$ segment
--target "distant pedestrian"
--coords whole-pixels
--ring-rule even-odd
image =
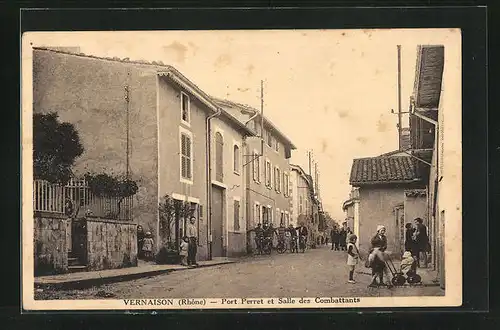
[[[331,234],[332,248],[330,249],[338,251],[339,249],[339,244],[340,236],[337,226],[333,227],[330,234]]]
[[[339,240],[340,250],[341,250],[345,251],[346,249],[347,231],[347,227],[344,223],[339,233]]]
[[[349,276],[348,283],[352,284],[356,283],[353,278],[354,271],[357,264],[358,264],[359,258],[359,252],[357,246],[356,247],[357,236],[353,234],[352,233],[349,237],[349,242],[347,245],[347,253],[348,255],[347,260],[347,264],[349,268]]]
[[[140,259],[142,259],[144,255],[142,250],[144,238],[145,238],[145,233],[142,226],[138,224],[137,229],[137,239],[138,257]]]
[[[198,266],[197,261],[196,263],[197,245],[197,231],[195,223],[196,223],[196,219],[193,215],[190,219],[190,222],[187,226],[187,236],[189,240],[188,257],[187,259],[188,265]]]
[[[153,240],[151,232],[146,232],[144,240],[143,239],[142,249],[144,257],[144,259],[148,261],[152,260],[153,254],[153,252],[154,240]]]
[[[179,252],[181,259],[181,265],[188,266],[187,261],[189,246],[189,240],[187,236],[184,236],[180,244],[180,254]]]

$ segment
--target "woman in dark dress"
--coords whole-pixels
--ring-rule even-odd
[[[143,251],[142,253],[143,244],[145,236],[145,233],[142,226],[138,224],[137,229],[137,242],[138,254],[138,258],[141,259],[143,258]]]
[[[385,263],[386,258],[385,251],[387,248],[387,237],[385,236],[386,228],[382,224],[377,227],[377,234],[372,238],[371,243],[372,248],[371,249],[369,258],[371,259],[372,277],[372,283],[368,286],[373,287],[381,285],[386,285],[389,287],[393,287],[389,280],[386,284],[385,284],[383,279],[385,274],[387,279],[389,279],[388,269]],[[377,276],[379,279],[379,283],[377,285],[376,280]]]

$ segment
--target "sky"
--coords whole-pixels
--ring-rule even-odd
[[[293,152],[291,162],[308,170],[307,150],[312,150],[314,160],[318,165],[321,196],[325,210],[337,221],[345,217],[341,206],[350,193],[349,177],[353,159],[380,155],[398,149],[397,128],[397,115],[391,113],[391,109],[398,110],[397,69],[397,45],[401,45],[401,79],[402,111],[407,111],[414,82],[417,44],[441,44],[447,47],[459,47],[460,31],[447,29],[420,29],[416,30],[328,30],[220,31],[96,32],[32,33],[24,37],[37,46],[51,46],[80,47],[83,53],[99,56],[129,58],[133,60],[161,61],[175,67],[208,94],[260,108],[260,81],[264,79],[264,113],[298,148]],[[403,126],[408,126],[408,118],[403,116]]]

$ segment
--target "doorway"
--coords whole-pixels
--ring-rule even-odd
[[[223,233],[223,225],[225,217],[225,213],[224,211],[225,207],[224,198],[224,189],[212,185],[212,214],[211,218],[212,248],[212,257],[221,257],[225,256],[223,245],[224,236]]]
[[[404,212],[404,207],[403,205],[399,205],[394,208],[394,209],[396,233],[397,233],[396,238],[396,246],[399,247],[399,251],[402,255],[405,251],[405,226],[404,219],[405,221]]]

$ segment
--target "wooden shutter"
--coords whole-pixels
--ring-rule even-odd
[[[215,163],[216,171],[216,180],[220,182],[223,182],[223,139],[222,135],[218,132],[217,131],[215,140],[216,144],[216,165]]]
[[[238,200],[234,200],[234,229],[235,231],[239,231],[240,229],[239,217],[240,209],[240,203]]]
[[[181,173],[183,178],[190,179],[192,178],[191,159],[191,138],[188,136],[182,133],[181,138]]]

